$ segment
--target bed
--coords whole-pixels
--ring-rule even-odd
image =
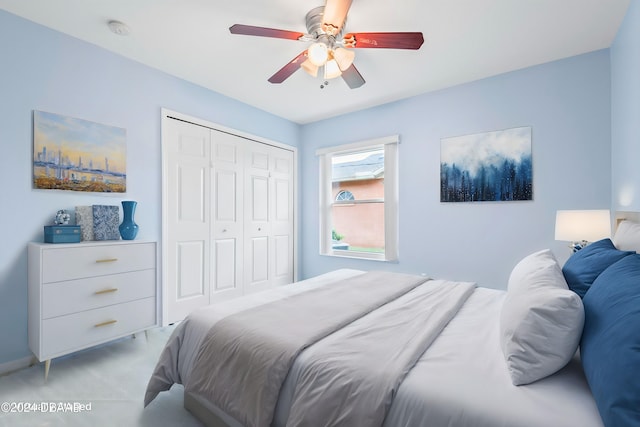
[[[174,384],[185,385],[185,407],[207,426],[422,426],[507,426],[511,427],[560,426],[640,426],[640,278],[640,225],[628,222],[620,227],[613,239],[596,242],[574,255],[561,269],[550,250],[541,250],[526,257],[513,268],[507,291],[482,288],[473,284],[394,273],[341,269],[290,285],[214,305],[195,311],[176,327],[161,355],[147,387],[145,405]]]

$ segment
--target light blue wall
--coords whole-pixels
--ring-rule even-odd
[[[75,205],[109,204],[119,205],[121,200],[132,199],[139,201],[136,217],[142,239],[159,239],[161,230],[161,177],[160,118],[163,107],[258,136],[291,145],[298,145],[300,126],[231,99],[113,54],[95,46],[61,34],[0,10],[0,184],[2,215],[0,254],[0,364],[28,356],[27,331],[27,241],[42,241],[42,226],[51,223],[57,209],[73,209]],[[105,195],[36,190],[32,189],[32,110],[47,111],[127,129],[127,194]]]
[[[482,80],[304,126],[300,159],[302,210],[305,225],[302,230],[302,275],[308,277],[336,268],[385,269],[426,274],[433,277],[472,281],[488,287],[505,288],[510,271],[518,260],[536,250],[551,247],[562,262],[570,255],[566,244],[554,241],[555,212],[559,209],[584,209],[609,208],[611,199],[610,102],[610,71],[609,50],[603,50]],[[400,261],[396,264],[329,257],[318,255],[318,160],[315,155],[316,148],[376,138],[392,134],[400,134]],[[440,138],[531,125],[534,175],[534,201],[521,202],[439,203]]]
[[[124,199],[139,200],[136,220],[141,226],[140,239],[160,239],[161,212],[160,108],[164,107],[258,136],[298,146],[300,159],[300,261],[303,278],[337,268],[392,269],[454,279],[477,281],[482,285],[503,288],[514,262],[536,249],[551,247],[562,261],[569,251],[552,237],[556,209],[607,208],[612,201],[611,134],[614,125],[614,193],[627,181],[637,184],[639,172],[626,158],[639,158],[637,140],[638,94],[638,81],[626,67],[638,73],[638,5],[634,2],[613,50],[610,65],[608,49],[535,67],[428,94],[301,127],[228,98],[0,11],[0,148],[0,178],[5,224],[0,254],[0,364],[28,356],[27,336],[26,243],[42,240],[42,225],[50,222],[56,209],[73,209],[74,205],[117,204]],[[400,133],[400,263],[394,264],[338,259],[318,255],[318,170],[316,148]],[[126,128],[128,143],[128,193],[115,196],[32,190],[31,181],[32,110],[43,110]],[[534,201],[510,203],[443,204],[439,202],[439,138],[507,128],[516,126],[533,126]],[[632,193],[637,211],[640,204],[637,185]]]
[[[626,211],[640,211],[640,31],[640,2],[632,0],[622,25],[611,48],[612,100],[612,154],[613,184],[612,205],[614,209]]]

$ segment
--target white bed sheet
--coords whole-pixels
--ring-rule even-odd
[[[529,385],[516,387],[512,385],[499,343],[499,324],[500,308],[507,292],[478,287],[464,305],[410,372],[401,385],[385,421],[385,427],[411,427],[420,425],[470,427],[537,427],[541,426],[568,427],[603,427],[598,411],[577,358],[557,374]],[[177,370],[166,364],[173,382],[184,384],[188,377],[200,344],[212,324],[227,315],[334,281],[364,273],[359,270],[342,269],[300,282],[292,286],[286,286],[199,310],[177,327],[169,341],[179,341],[180,353],[177,359]],[[278,405],[274,426],[282,425],[282,414],[288,413],[286,399]],[[201,402],[232,426],[240,425],[205,402]],[[282,388],[282,397],[290,394],[292,382],[289,377]],[[304,351],[291,368],[294,373],[304,356]]]
[[[507,292],[478,287],[455,317],[417,363],[401,385],[384,425],[397,427],[422,425],[467,427],[542,427],[546,426],[563,427],[603,427],[602,422],[577,356],[566,367],[556,374],[529,385],[521,386],[512,385],[499,343],[499,323],[500,309]]]

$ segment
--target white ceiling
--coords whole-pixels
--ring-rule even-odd
[[[305,32],[305,16],[308,11],[323,4],[321,0],[44,0],[0,0],[1,9],[99,46],[295,122],[303,124],[376,105],[518,69],[611,46],[630,0],[353,0],[345,30],[349,32],[422,31],[426,41],[419,51],[376,49],[357,49],[355,64],[367,83],[358,89],[349,89],[341,79],[332,80],[326,89],[320,89],[321,79],[313,78],[301,70],[280,85],[267,83],[268,78],[307,47],[308,43],[296,41],[229,34],[228,27],[237,23]],[[113,19],[125,22],[132,30],[128,37],[119,36],[108,31],[107,22]]]

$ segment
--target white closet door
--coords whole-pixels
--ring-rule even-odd
[[[212,142],[213,177],[212,192],[213,203],[212,210],[212,285],[211,302],[243,295],[243,229],[244,225],[243,206],[244,178],[244,139],[234,135],[211,130]]]
[[[262,290],[270,287],[270,249],[271,245],[270,206],[271,191],[269,174],[270,156],[270,147],[266,145],[247,141],[245,159],[245,179],[244,210],[245,224],[244,228],[245,240],[245,250],[244,289],[246,293]]]
[[[273,286],[283,285],[293,283],[294,237],[294,208],[293,204],[294,180],[294,161],[293,152],[275,147],[270,147],[270,193],[271,197],[270,204],[271,217],[270,226],[271,239],[270,244],[271,281]]]
[[[163,139],[163,159],[166,176],[166,191],[167,199],[165,205],[166,232],[164,239],[166,270],[163,281],[163,325],[182,320],[189,313],[195,309],[209,304],[210,284],[210,193],[210,152],[211,146],[209,129],[170,119],[163,130],[168,134]]]
[[[162,321],[164,325],[181,320],[193,310],[211,303],[294,281],[294,195],[295,151],[258,142],[220,130],[215,130],[199,120],[200,125],[189,122],[189,118],[176,113],[163,117],[163,266]]]
[[[264,289],[293,282],[294,221],[293,216],[293,178],[294,174],[293,155],[291,151],[263,144],[247,141],[245,171],[245,293]]]

